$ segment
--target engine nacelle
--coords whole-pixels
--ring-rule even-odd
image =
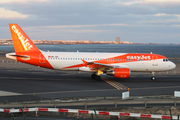
[[[115,69],[106,73],[108,75],[114,75],[114,77],[119,78],[129,78],[130,76],[131,71],[130,70],[129,68],[115,68]]]

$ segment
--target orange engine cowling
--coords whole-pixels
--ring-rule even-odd
[[[107,72],[107,75],[114,75],[114,77],[119,78],[129,78],[130,76],[131,71],[130,70],[129,68],[115,68],[113,71]]]

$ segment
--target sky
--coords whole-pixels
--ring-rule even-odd
[[[0,0],[0,39],[11,39],[9,27],[8,23],[17,23],[26,33],[30,39],[35,40],[75,40],[110,41],[115,41],[116,37],[120,37],[120,41],[129,41],[135,43],[180,43],[180,0]]]

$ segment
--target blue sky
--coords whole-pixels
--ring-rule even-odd
[[[101,41],[105,40],[108,41],[112,41],[116,40],[116,37],[120,37],[122,41],[127,41],[139,43],[169,43],[171,42],[176,43],[180,43],[180,0],[0,0],[0,39],[11,39],[8,23],[18,23],[31,39],[36,40],[84,40]]]

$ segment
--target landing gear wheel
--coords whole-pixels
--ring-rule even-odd
[[[151,80],[154,81],[155,79],[154,75],[152,78],[151,76]]]
[[[96,74],[95,80],[100,81],[101,79],[101,77],[97,75]]]
[[[152,77],[151,78],[152,81],[155,81],[155,77],[154,76],[155,72],[151,72]]]
[[[92,74],[91,77],[93,79],[97,78],[96,77],[96,74]]]
[[[101,80],[101,77],[97,75],[95,73],[91,75],[91,78],[96,80],[99,81]]]

